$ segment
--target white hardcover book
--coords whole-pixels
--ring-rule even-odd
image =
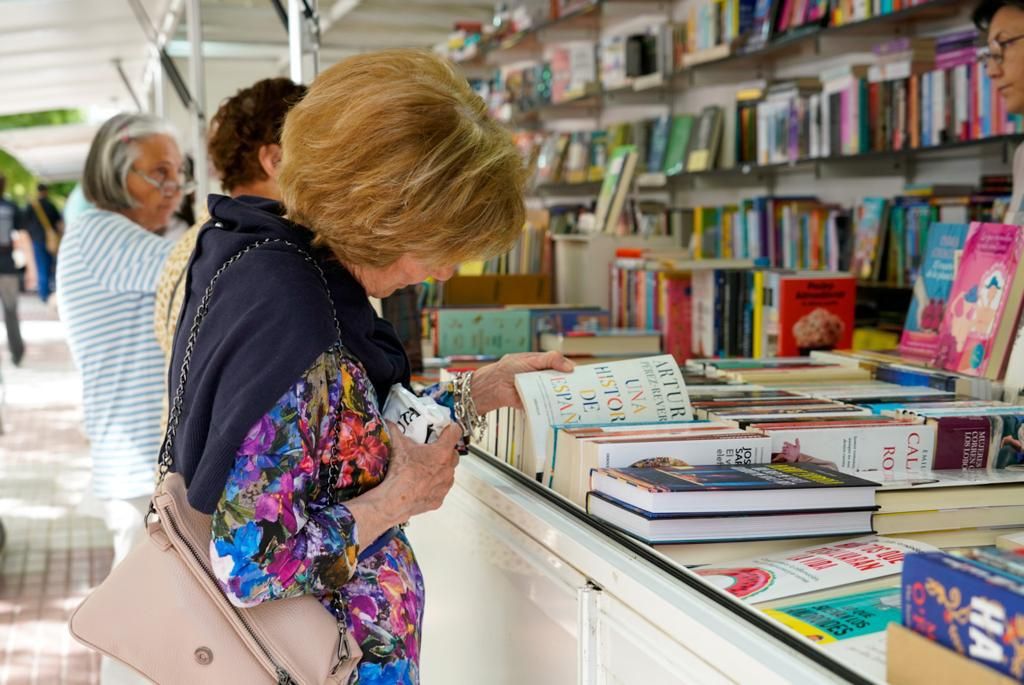
[[[874,426],[798,427],[774,428],[766,425],[764,429],[772,439],[772,454],[776,461],[824,463],[844,472],[858,474],[880,482],[905,479],[913,475],[930,472],[936,435],[936,426],[916,423],[895,423]]]
[[[545,448],[553,425],[605,423],[628,423],[686,421],[693,419],[693,412],[679,365],[670,354],[637,359],[577,366],[569,375],[551,370],[516,375],[515,384],[523,404],[527,420],[524,448],[524,466],[534,473],[543,472],[546,459]]]

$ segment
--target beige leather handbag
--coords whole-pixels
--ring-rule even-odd
[[[271,242],[284,243],[297,249],[319,271],[318,264],[297,246],[286,241],[269,239],[258,242],[234,255],[216,272],[205,292],[190,333],[159,463],[160,478],[147,520],[148,535],[77,608],[70,620],[71,634],[82,643],[124,663],[159,685],[193,685],[233,683],[277,683],[281,685],[346,685],[362,654],[344,622],[338,621],[312,596],[275,600],[244,609],[234,606],[222,591],[210,565],[211,517],[195,510],[188,504],[183,477],[170,472],[175,431],[181,416],[185,383],[197,334],[216,282],[225,269],[251,250]]]

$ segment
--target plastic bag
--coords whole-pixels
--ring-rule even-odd
[[[383,417],[387,420],[394,422],[407,437],[414,441],[425,444],[434,442],[440,434],[452,421],[449,410],[428,397],[419,397],[400,384],[395,384],[391,388],[384,406]]]

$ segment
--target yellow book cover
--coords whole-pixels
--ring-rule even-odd
[[[693,254],[695,259],[700,259],[704,258],[703,251],[703,226],[704,208],[699,206],[694,209],[694,223],[692,239],[693,247]]]
[[[754,283],[753,290],[753,357],[759,358],[764,354],[763,345],[764,307],[763,297],[764,273],[759,270],[755,270],[753,276]]]

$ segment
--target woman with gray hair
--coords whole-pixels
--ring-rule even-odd
[[[154,488],[156,461],[162,436],[161,419],[166,367],[152,328],[155,294],[158,276],[174,244],[157,236],[192,185],[182,177],[183,160],[173,127],[158,118],[143,114],[119,114],[102,125],[94,138],[86,161],[82,184],[85,196],[96,207],[81,214],[68,228],[59,248],[58,277],[62,285],[58,295],[60,316],[65,325],[72,354],[82,375],[85,428],[90,442],[94,496],[103,501],[105,521],[114,536],[114,564],[121,560],[141,535],[144,515]],[[104,659],[101,682],[141,682],[115,663]]]
[[[119,114],[103,124],[95,136],[87,157],[82,184],[85,196],[96,207],[81,214],[68,228],[59,250],[58,270],[62,285],[58,300],[71,351],[82,376],[85,426],[91,445],[94,494],[106,504],[107,523],[114,534],[115,563],[125,555],[138,532],[154,486],[154,475],[161,434],[160,422],[165,381],[165,364],[151,327],[157,278],[173,244],[157,236],[179,204],[189,185],[181,176],[183,162],[174,129],[166,122],[146,114]]]

